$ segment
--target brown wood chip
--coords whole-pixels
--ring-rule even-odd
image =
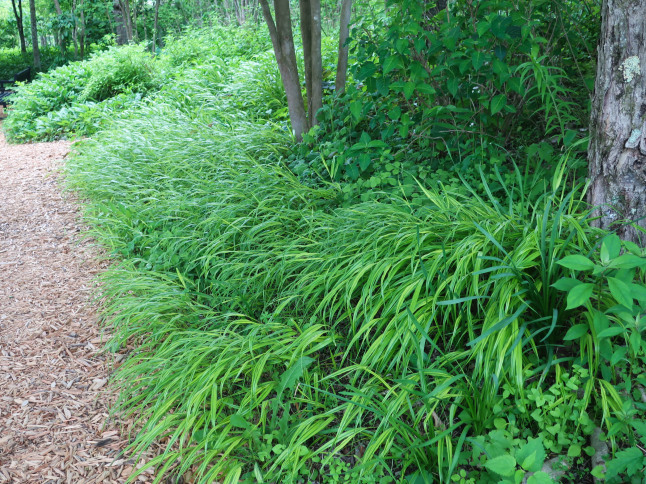
[[[58,171],[70,147],[69,142],[8,145],[0,131],[0,483],[123,483],[133,470],[133,461],[122,455],[130,423],[108,421],[108,405],[115,400],[108,385],[113,357],[97,351],[105,340],[97,326],[97,317],[89,305],[89,296],[93,287],[93,276],[102,269],[98,249],[88,240],[81,241],[82,228],[74,198],[61,192]],[[144,482],[152,481],[150,474],[145,474]]]

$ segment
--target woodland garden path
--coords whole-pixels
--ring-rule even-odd
[[[77,205],[73,195],[61,191],[59,170],[70,148],[69,142],[8,145],[0,129],[0,484],[58,484],[123,483],[133,470],[133,461],[120,457],[120,450],[126,445],[115,422],[108,423],[108,406],[114,397],[106,388],[109,375],[120,358],[101,353],[101,332],[97,325],[97,317],[90,304],[94,276],[102,268],[97,256],[99,250],[88,240],[83,240]],[[151,474],[143,474],[137,482],[151,482]],[[127,429],[129,422],[121,422]]]

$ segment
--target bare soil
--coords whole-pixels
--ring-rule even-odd
[[[120,357],[101,352],[102,336],[91,302],[93,278],[102,268],[97,247],[82,237],[83,229],[74,197],[61,191],[59,170],[71,144],[63,141],[22,145],[7,144],[0,128],[0,484],[51,484],[123,483],[134,470],[134,461],[120,456],[127,436],[122,427],[109,420],[108,406],[115,398],[106,385]],[[152,474],[143,474],[137,482],[151,482]]]

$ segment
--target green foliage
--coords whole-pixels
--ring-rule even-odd
[[[239,106],[251,110],[253,105],[257,107],[259,116],[269,117],[273,110],[282,111],[284,96],[277,71],[264,51],[266,43],[258,39],[258,33],[220,28],[195,32],[180,40],[169,39],[167,48],[162,55],[154,58],[145,51],[143,45],[113,47],[94,55],[87,61],[73,63],[41,75],[35,81],[18,89],[4,127],[8,140],[14,142],[57,139],[66,136],[92,135],[128,109],[136,109],[141,104],[153,100],[148,98],[171,79],[177,78],[187,98],[194,90],[193,84],[218,83],[210,87],[212,91],[226,89],[237,96],[230,101],[245,102]],[[222,74],[227,63],[221,59],[231,56],[251,58],[256,54],[261,54],[258,62],[249,60],[226,80]],[[246,76],[253,76],[257,82],[237,83]],[[239,90],[251,87],[255,90],[244,93]],[[284,115],[274,115],[278,119],[285,119]],[[242,62],[238,57],[233,63]],[[211,70],[207,75],[205,69]]]
[[[138,348],[117,373],[121,394],[118,410],[139,417],[143,428],[130,450],[138,453],[157,439],[167,439],[166,451],[150,465],[180,474],[195,465],[202,483],[219,476],[250,481],[296,482],[309,475],[351,476],[351,482],[390,482],[407,477],[445,480],[474,464],[475,441],[497,429],[507,413],[518,449],[532,438],[553,451],[565,448],[550,432],[557,424],[571,433],[570,442],[580,442],[578,430],[584,412],[596,419],[598,408],[574,401],[580,378],[561,375],[553,385],[544,390],[541,377],[568,361],[550,362],[569,327],[565,315],[566,295],[551,285],[569,273],[555,261],[591,252],[598,232],[588,226],[579,189],[567,192],[562,170],[554,177],[553,190],[517,204],[525,190],[518,172],[519,187],[508,186],[508,202],[424,187],[425,204],[412,206],[400,199],[337,208],[338,189],[307,187],[274,160],[288,151],[289,134],[252,111],[251,122],[237,108],[248,109],[252,92],[276,92],[259,77],[241,77],[253,64],[218,61],[216,68],[199,67],[170,84],[150,103],[116,121],[94,141],[84,141],[70,165],[70,181],[93,202],[86,213],[99,238],[124,260],[103,277],[104,314],[116,330],[113,348],[128,344]],[[234,78],[242,100],[216,84]],[[193,86],[189,97],[174,85]]]
[[[95,57],[88,62],[89,77],[86,81],[79,99],[81,101],[102,101],[120,94],[131,93],[138,93],[142,94],[159,87],[160,80],[157,75],[157,70],[152,56],[145,51],[141,44],[121,47],[113,47]]]
[[[21,53],[19,48],[5,49],[0,49],[0,79],[10,79],[18,72],[28,67],[32,67],[32,78],[37,74],[33,67],[33,57],[31,51],[25,53]],[[58,66],[65,64],[67,60],[62,58],[58,49],[52,47],[50,48],[40,49],[42,71],[45,72]]]
[[[513,178],[512,162],[532,171],[545,171],[547,177],[553,161],[545,152],[556,148],[577,146],[581,153],[586,148],[577,142],[579,128],[588,124],[588,111],[576,106],[568,77],[584,75],[560,67],[551,52],[568,34],[560,17],[575,14],[582,16],[582,7],[569,2],[552,5],[548,2],[516,2],[488,0],[450,2],[450,12],[428,17],[426,2],[392,1],[386,13],[376,19],[359,20],[354,27],[352,45],[356,59],[353,71],[356,84],[341,99],[335,99],[319,113],[321,125],[304,140],[314,152],[303,151],[292,158],[291,166],[303,179],[318,182],[322,179],[342,182],[346,201],[383,198],[383,192],[401,192],[412,198],[424,196],[414,180],[419,180],[425,185],[440,183],[461,190],[463,178],[482,193],[486,183],[494,194],[500,195]],[[479,175],[479,170],[485,173],[485,181]],[[502,181],[493,173],[500,171]]]
[[[114,262],[98,286],[104,322],[114,330],[109,350],[129,349],[129,356],[114,376],[121,395],[114,411],[135,419],[141,428],[126,451],[135,457],[157,441],[164,450],[147,465],[156,469],[156,482],[191,470],[198,482],[514,482],[551,482],[542,467],[558,455],[573,482],[590,477],[590,434],[601,425],[615,451],[607,466],[607,479],[637,479],[644,467],[635,450],[643,443],[644,344],[642,340],[646,259],[641,250],[591,226],[583,187],[571,163],[583,147],[569,131],[576,125],[571,94],[556,81],[568,82],[572,73],[546,57],[536,17],[526,19],[506,3],[487,1],[430,30],[415,30],[424,20],[414,2],[402,2],[391,11],[406,24],[383,18],[387,39],[369,46],[356,31],[361,89],[319,115],[326,122],[305,141],[317,149],[294,154],[277,70],[265,40],[223,28],[170,41],[154,61],[138,46],[115,50],[52,72],[22,89],[5,127],[14,141],[59,136],[65,132],[94,133],[94,138],[81,141],[68,165],[68,183],[89,201],[84,216]],[[427,40],[429,73],[410,53],[421,35]],[[535,5],[548,20],[556,12],[544,2]],[[508,78],[492,70],[496,60],[506,64]],[[505,123],[515,127],[507,144]],[[276,160],[290,160],[296,174]],[[424,144],[426,129],[438,131]],[[501,61],[495,46],[508,49]],[[518,168],[509,160],[527,158]]]

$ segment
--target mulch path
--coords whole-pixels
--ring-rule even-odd
[[[123,483],[136,466],[133,460],[122,457],[120,452],[126,445],[128,422],[115,423],[108,418],[108,405],[115,399],[107,385],[111,373],[121,357],[101,352],[102,338],[91,303],[94,276],[105,266],[99,259],[99,249],[89,240],[83,238],[77,203],[72,195],[61,191],[59,170],[71,144],[65,141],[20,145],[7,144],[0,129],[0,483],[77,484],[100,483]],[[148,473],[139,477],[137,482],[152,482],[152,475]]]

